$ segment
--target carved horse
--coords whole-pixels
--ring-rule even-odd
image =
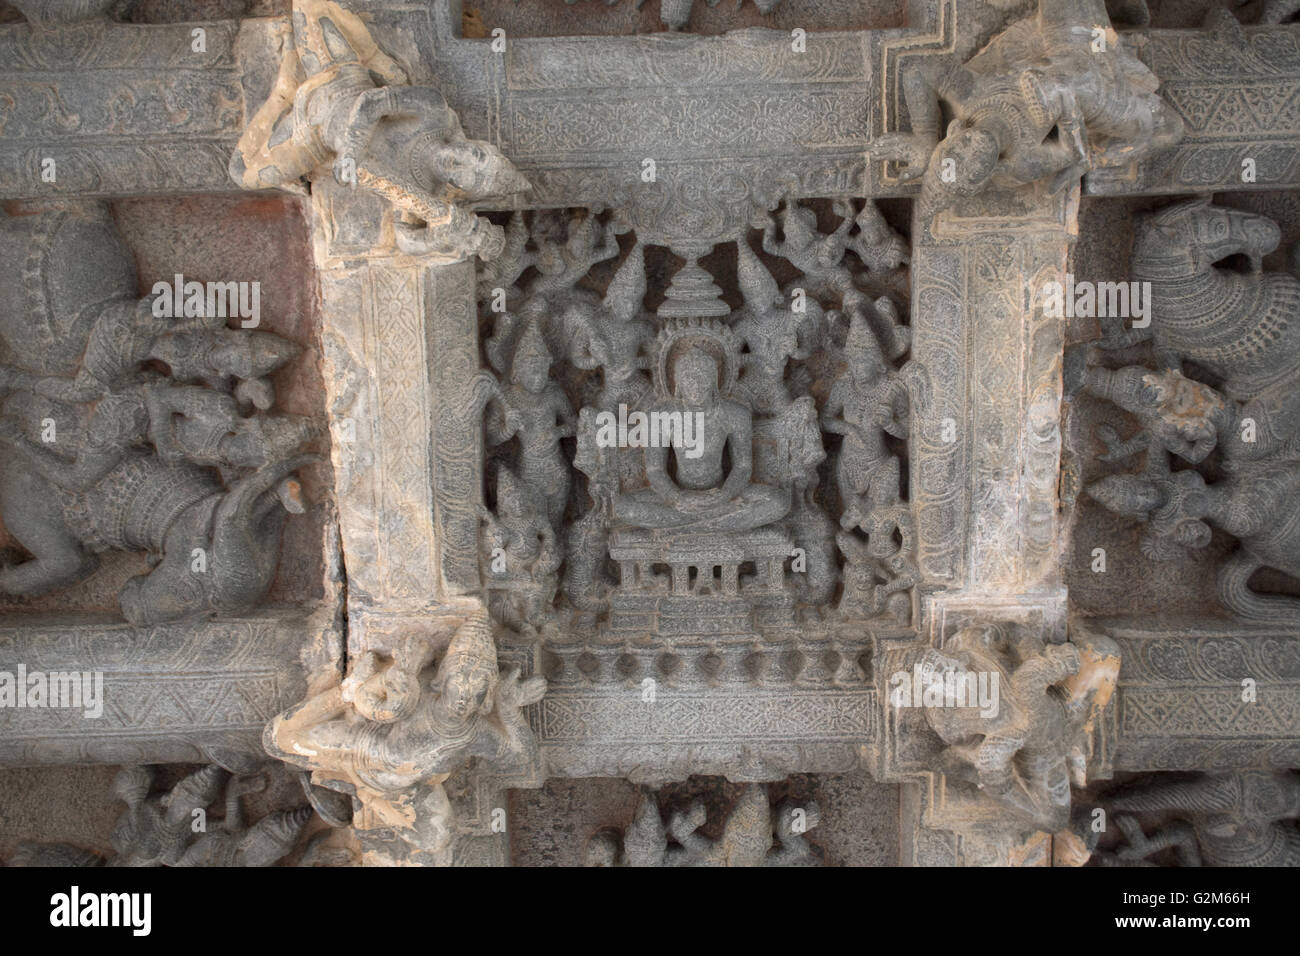
[[[278,562],[281,527],[286,513],[274,491],[279,482],[295,470],[317,459],[307,455],[265,466],[223,492],[210,471],[188,464],[170,465],[145,452],[132,454],[86,491],[65,490],[22,455],[0,454],[0,514],[8,531],[33,555],[32,559],[0,570],[0,590],[12,594],[40,594],[81,581],[96,569],[95,553],[110,550],[146,550],[157,559],[152,571],[129,579],[118,594],[122,613],[132,624],[149,624],[203,614],[245,611],[262,598],[272,581]]]
[[[1225,393],[1237,400],[1252,400],[1268,392],[1286,393],[1300,378],[1300,281],[1286,273],[1262,273],[1260,259],[1278,247],[1281,233],[1274,221],[1250,212],[1213,206],[1207,197],[1181,203],[1138,218],[1131,264],[1131,279],[1151,283],[1152,320],[1150,330],[1117,336],[1112,328],[1107,345],[1127,345],[1152,336],[1160,363],[1175,369],[1186,359],[1222,378]],[[1238,272],[1215,264],[1234,255],[1245,255],[1250,265],[1249,272]]]

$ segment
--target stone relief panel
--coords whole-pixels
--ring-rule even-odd
[[[237,21],[210,23],[202,52],[193,51],[190,31],[182,27],[152,27],[142,31],[107,25],[106,21],[63,22],[56,18],[52,27],[38,32],[15,27],[0,37],[0,60],[6,67],[0,95],[0,179],[6,198],[64,196],[111,196],[154,191],[160,185],[175,192],[206,192],[224,188],[224,170],[232,134],[241,118]],[[43,24],[42,6],[54,13],[60,5],[32,3],[26,10],[34,21]]]
[[[701,799],[671,813],[666,823],[662,818],[653,792],[644,793],[633,820],[623,832],[605,830],[591,837],[586,852],[589,867],[658,867],[809,866],[818,864],[804,835],[820,821],[820,808],[810,800],[806,806],[794,806],[789,800],[773,808],[764,787],[750,783],[727,818],[721,836],[713,841],[699,832],[707,819],[708,809]]]
[[[11,258],[24,263],[19,281],[5,285],[11,315],[25,319],[2,334],[6,353],[4,423],[9,489],[0,508],[14,555],[0,588],[11,597],[36,599],[90,578],[104,553],[131,552],[149,555],[148,565],[121,585],[114,608],[134,624],[247,612],[262,603],[277,574],[285,519],[309,509],[299,471],[319,461],[323,429],[317,417],[283,412],[274,381],[292,381],[281,370],[303,359],[303,346],[261,326],[260,281],[200,282],[176,272],[139,298],[137,269],[106,206],[91,202],[7,215],[3,229]]]
[[[610,778],[552,779],[540,790],[514,792],[511,797],[512,856],[518,866],[724,866],[728,865],[889,866],[898,864],[898,787],[876,783],[863,773],[839,775],[795,775],[767,784],[732,783],[721,777],[696,776],[652,790]]]
[[[266,777],[233,777],[218,765],[209,765],[185,777],[165,791],[157,792],[155,768],[148,766],[127,767],[118,772],[112,784],[113,797],[126,805],[113,829],[113,854],[106,857],[69,844],[24,844],[8,862],[10,866],[196,867],[200,866],[261,867],[273,865],[293,851],[314,813],[308,806],[289,811],[273,811],[250,825],[240,799],[267,786]],[[208,829],[206,811],[216,803],[224,804],[224,814]]]
[[[662,246],[643,242],[621,211],[559,210],[509,216],[503,257],[481,267],[478,285],[483,359],[495,379],[483,402],[484,491],[479,560],[489,608],[521,651],[551,685],[535,722],[550,773],[625,773],[652,784],[704,766],[769,781],[796,769],[852,769],[874,731],[870,661],[873,628],[904,633],[913,622],[915,534],[904,480],[909,410],[927,397],[924,372],[907,359],[905,244],[874,204],[840,200],[776,204],[734,243]]]
[[[8,216],[4,228],[11,255],[24,262],[22,284],[5,286],[13,313],[33,320],[6,333],[5,428],[10,457],[5,527],[15,552],[3,591],[17,598],[38,598],[89,578],[104,553],[145,553],[152,559],[135,578],[123,581],[115,606],[133,623],[248,611],[261,603],[277,575],[283,525],[289,515],[315,510],[316,538],[295,536],[301,551],[292,579],[299,602],[311,592],[311,562],[320,568],[320,500],[308,501],[299,472],[320,460],[322,429],[316,416],[284,413],[276,392],[277,380],[293,393],[290,406],[316,412],[300,390],[306,380],[286,368],[308,360],[302,345],[269,330],[283,321],[261,322],[261,281],[199,282],[174,272],[139,299],[135,264],[106,208],[93,203]],[[317,470],[311,486],[329,504]]]
[[[561,643],[595,626],[598,643],[681,645],[703,640],[748,644],[851,618],[911,624],[915,537],[901,469],[912,402],[925,400],[925,374],[907,359],[910,339],[903,306],[881,291],[907,262],[907,247],[873,204],[838,200],[828,204],[833,228],[821,233],[815,208],[792,201],[758,220],[753,235],[722,249],[691,250],[665,283],[666,251],[640,242],[623,216],[584,210],[511,216],[503,258],[481,269],[479,293],[484,352],[498,383],[484,406],[487,493],[481,540],[482,571],[494,613],[509,627],[545,633]],[[734,269],[733,306],[700,259]],[[609,277],[602,296],[585,279],[599,263]],[[775,258],[795,276],[780,286],[765,261]]]
[[[1286,509],[1290,453],[1289,405],[1296,348],[1290,341],[1298,282],[1288,271],[1262,268],[1263,258],[1277,251],[1283,234],[1273,219],[1243,209],[1215,206],[1208,197],[1164,206],[1137,217],[1128,286],[1148,295],[1149,327],[1125,327],[1117,318],[1101,319],[1104,335],[1093,346],[1075,346],[1066,358],[1066,390],[1103,401],[1110,411],[1092,427],[1102,461],[1127,468],[1086,481],[1084,494],[1138,527],[1140,557],[1147,562],[1180,561],[1191,552],[1209,548],[1215,569],[1212,588],[1222,610],[1251,621],[1293,621],[1294,551],[1288,544],[1287,525],[1275,517]],[[1261,593],[1251,582],[1263,568],[1273,575],[1262,585],[1275,593]]]

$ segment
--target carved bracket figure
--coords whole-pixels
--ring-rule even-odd
[[[1074,185],[1091,167],[1128,165],[1177,142],[1184,135],[1181,119],[1156,94],[1158,80],[1113,31],[1103,0],[1041,0],[1038,14],[1015,23],[967,61],[946,70],[926,62],[911,65],[900,79],[912,126],[911,133],[882,136],[873,155],[903,162],[902,181],[924,180],[925,193],[933,197],[974,195],[988,188],[1009,189],[1041,181],[1052,194]],[[945,109],[953,118],[941,137]]]
[[[273,90],[241,136],[229,166],[233,180],[248,189],[290,186],[330,165],[339,184],[369,189],[389,201],[400,216],[395,224],[397,247],[407,254],[431,257],[434,261],[453,262],[475,255],[487,261],[503,251],[502,229],[475,215],[465,204],[490,198],[503,198],[529,189],[528,183],[494,145],[466,138],[456,115],[439,92],[430,87],[408,85],[406,71],[379,48],[362,18],[330,0],[293,0],[292,33],[284,38],[285,54]]]
[[[346,680],[274,718],[264,731],[264,746],[273,757],[312,773],[313,785],[351,795],[355,807],[354,824],[358,829],[390,829],[413,846],[438,854],[449,849],[457,835],[453,809],[442,783],[475,757],[503,769],[538,768],[539,748],[522,710],[542,697],[547,683],[541,676],[521,679],[516,669],[499,674],[491,621],[485,609],[476,609],[460,624],[432,674],[426,672],[437,653],[432,642],[417,640],[408,654],[385,661],[371,651],[357,661]]]
[[[960,630],[940,649],[925,650],[920,661],[926,720],[947,746],[940,763],[955,778],[972,784],[1029,826],[1051,833],[1063,829],[1070,820],[1071,785],[1083,787],[1092,750],[1090,731],[1098,698],[1108,697],[1118,669],[1118,657],[1104,658],[1096,673],[1080,677],[1080,650],[1073,643],[1049,644],[1023,628],[974,626]],[[976,687],[988,687],[987,700],[975,700]]]

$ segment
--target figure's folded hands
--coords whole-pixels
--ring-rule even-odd
[[[380,663],[380,658],[374,651],[369,651],[360,656],[349,673],[343,680],[341,684],[341,691],[343,702],[352,702],[361,686],[378,672]]]

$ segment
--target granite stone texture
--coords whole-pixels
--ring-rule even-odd
[[[0,6],[0,304],[0,860],[15,866],[1043,866],[1300,865],[1300,25],[1296,0],[429,0],[10,0]]]

